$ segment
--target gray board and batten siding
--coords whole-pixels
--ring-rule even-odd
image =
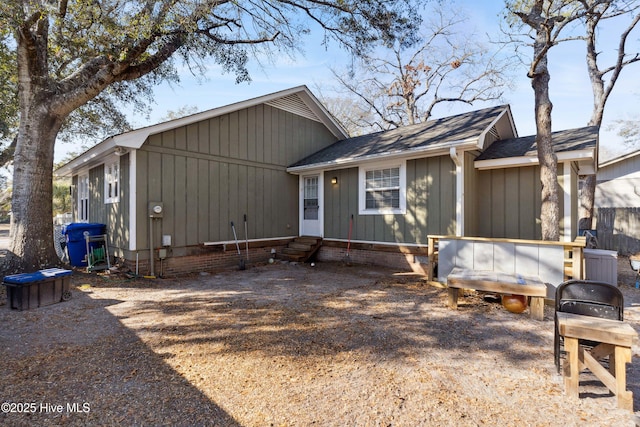
[[[483,170],[477,171],[477,233],[471,234],[480,237],[507,238],[513,239],[540,240],[542,235],[540,215],[541,203],[541,195],[540,166],[525,166],[500,169]],[[561,187],[570,187],[573,194],[577,194],[577,182],[578,176],[574,165],[567,166],[561,163],[558,167],[558,179]],[[577,197],[571,197],[571,238],[575,237],[577,233]],[[564,235],[563,219],[565,211],[565,207],[561,196],[559,207],[559,222],[560,236]],[[564,167],[572,168],[570,182],[565,185],[564,180]]]
[[[476,186],[467,187],[466,195],[474,187],[478,193],[476,203],[477,209],[476,232],[464,234],[484,237],[538,240],[542,237],[540,211],[542,203],[541,196],[540,169],[539,165],[529,166],[524,162],[516,167],[504,167],[478,170]],[[559,227],[561,236],[568,232],[572,240],[577,234],[578,180],[579,168],[578,161],[571,157],[571,153],[588,153],[597,147],[598,127],[589,127],[553,132],[553,151],[560,157],[566,155],[573,160],[558,162],[558,178],[560,187],[571,194],[571,210],[570,227],[565,228],[564,223],[565,207],[564,200],[560,199]],[[535,135],[513,139],[496,141],[477,157],[476,164],[505,158],[524,159],[537,157],[537,149]],[[566,171],[570,178],[570,182],[564,182],[565,166],[572,169]]]
[[[118,201],[111,203],[105,203],[104,191],[104,163],[94,167],[88,170],[90,194],[88,200],[88,211],[89,215],[88,222],[105,224],[106,226],[111,255],[121,258],[127,252],[130,233],[128,218],[126,214],[129,210],[129,186],[130,170],[129,153],[118,158],[120,174],[119,178]],[[79,175],[73,175],[72,182],[71,202],[75,221],[78,221],[78,189]]]
[[[287,173],[287,166],[335,142],[337,138],[321,123],[266,104],[260,104],[150,136],[136,154],[137,212],[146,212],[148,201],[163,201],[165,217],[154,224],[154,241],[164,235],[172,235],[173,256],[188,255],[187,247],[200,245],[204,242],[231,241],[233,237],[230,222],[234,220],[238,234],[244,237],[243,215],[248,215],[248,234],[250,239],[264,239],[290,236],[298,234],[298,177]],[[138,250],[148,249],[148,218],[144,215],[137,215],[137,246]]]
[[[325,171],[325,210],[324,237],[328,239],[348,239],[350,215],[354,214],[352,240],[373,242],[427,245],[429,234],[452,234],[455,230],[456,206],[456,195],[455,166],[449,156],[437,156],[410,160],[406,162],[407,201],[405,214],[358,215],[358,194],[359,184],[357,167]],[[332,185],[330,181],[332,177],[338,178],[338,185]]]
[[[541,224],[539,220],[541,197],[540,168],[535,166],[478,171],[475,186],[477,190],[476,208],[477,233],[469,234],[481,237],[488,237],[537,240],[541,238]]]
[[[511,138],[515,133],[508,106],[498,106],[454,116],[431,120],[418,124],[376,133],[349,138],[316,153],[292,165],[289,170],[295,173],[302,173],[306,170],[324,171],[325,207],[324,237],[328,239],[348,239],[349,217],[354,214],[353,241],[426,245],[428,234],[455,234],[457,226],[456,215],[456,167],[450,155],[450,148],[465,147],[461,151],[465,159],[465,171],[476,174],[472,162],[478,152],[468,153],[462,151],[478,149],[478,144],[494,142],[501,135]],[[359,215],[358,196],[358,169],[370,161],[385,160],[390,156],[406,157],[406,214]],[[465,209],[463,213],[465,219],[474,224],[474,214]],[[464,194],[475,203],[476,194]],[[330,181],[335,176],[339,183],[333,186]],[[473,178],[465,182],[473,183]]]

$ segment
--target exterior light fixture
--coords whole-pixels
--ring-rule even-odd
[[[336,177],[332,177],[331,180],[331,184],[336,185],[338,182],[338,178]]]

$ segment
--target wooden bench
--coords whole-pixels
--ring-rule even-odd
[[[434,280],[434,268],[437,263],[437,281],[447,284],[449,275],[455,267],[475,271],[494,271],[515,276],[520,275],[537,277],[547,286],[546,299],[555,300],[555,290],[558,285],[569,278],[582,279],[584,271],[583,265],[584,259],[583,251],[585,244],[584,238],[577,238],[575,242],[546,241],[514,239],[429,235],[428,240],[429,266],[428,270],[429,280]]]
[[[633,395],[631,391],[626,390],[626,363],[631,363],[631,348],[638,338],[636,331],[628,324],[620,321],[586,316],[562,312],[557,312],[559,334],[564,337],[564,347],[567,354],[563,370],[566,394],[575,398],[579,398],[579,372],[586,367],[616,396],[619,408],[633,410]],[[600,343],[590,351],[585,351],[578,343],[579,338]],[[609,368],[608,370],[598,362],[609,355]]]
[[[543,320],[544,314],[544,299],[547,294],[547,287],[539,277],[533,276],[514,275],[492,271],[481,271],[458,268],[454,268],[447,277],[448,291],[448,303],[450,308],[457,309],[457,300],[461,289],[470,289],[505,294],[531,296],[530,315],[535,320]]]

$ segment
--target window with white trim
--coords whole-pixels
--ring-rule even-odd
[[[89,219],[89,178],[88,174],[84,175],[80,175],[78,179],[78,221],[83,222],[87,222]]]
[[[392,164],[382,164],[360,167],[359,175],[360,177],[359,208],[360,214],[404,214],[406,211],[406,167],[405,162]]]
[[[119,201],[119,160],[109,163],[105,164],[105,175],[104,179],[105,187],[104,191],[105,199],[105,203],[115,203]]]

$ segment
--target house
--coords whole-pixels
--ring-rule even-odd
[[[74,221],[105,223],[109,234],[110,253],[141,272],[153,270],[154,265],[160,267],[159,256],[165,257],[160,272],[165,274],[212,269],[239,261],[230,224],[235,221],[239,238],[245,241],[243,218],[247,214],[248,237],[257,257],[298,235],[298,178],[286,172],[287,166],[348,136],[306,87],[297,87],[283,91],[110,137],[58,169],[55,175],[71,177]]]
[[[428,234],[439,234],[536,239],[540,237],[539,211],[540,201],[539,174],[534,137],[518,138],[509,105],[492,107],[388,131],[349,138],[307,88],[302,86],[111,137],[60,168],[56,174],[73,177],[75,221],[106,222],[113,254],[140,269],[150,269],[161,260],[164,274],[203,270],[236,264],[238,255],[230,224],[234,220],[240,240],[249,239],[250,259],[266,260],[274,249],[278,254],[289,241],[302,234],[323,238],[319,259],[342,259],[348,246],[354,261],[384,264],[420,271],[426,258]],[[559,177],[563,190],[561,235],[571,241],[577,234],[577,175],[595,172],[597,128],[583,128],[553,134],[559,163]],[[244,236],[243,219],[246,213],[248,233]]]
[[[640,200],[640,150],[608,160],[599,165],[598,171],[594,204],[598,242],[598,246],[604,249],[613,250],[623,254],[631,254],[640,252]]]
[[[301,233],[323,235],[323,256],[328,259],[339,259],[345,242],[349,240],[349,220],[353,214],[352,248],[363,260],[386,259],[388,264],[407,265],[420,272],[419,264],[425,262],[428,235],[449,235],[535,239],[541,239],[541,227],[539,217],[541,193],[537,155],[534,136],[518,138],[509,106],[499,106],[378,133],[341,141],[292,165],[286,170],[301,176],[301,187],[309,180],[319,179],[320,184],[319,210],[325,217],[308,220],[301,216]],[[596,126],[553,133],[554,147],[558,160],[559,179],[562,189],[560,234],[564,240],[573,240],[577,234],[577,176],[594,173],[598,132]],[[332,246],[339,249],[332,256],[329,251]]]

